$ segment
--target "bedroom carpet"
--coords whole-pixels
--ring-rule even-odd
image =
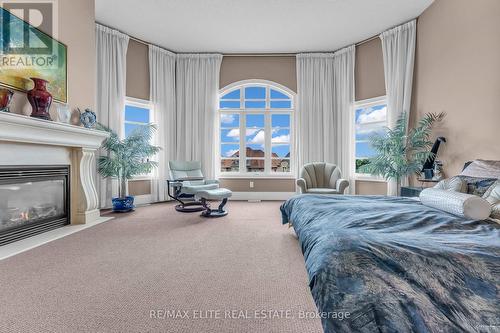
[[[142,207],[127,215],[118,215],[112,220],[6,259],[0,262],[0,332],[243,332],[322,332],[320,320],[302,318],[304,314],[317,311],[309,290],[303,257],[293,231],[280,224],[279,202],[247,203],[249,202],[228,202],[229,216],[217,219],[200,218],[198,213],[186,214],[175,212],[171,203]]]

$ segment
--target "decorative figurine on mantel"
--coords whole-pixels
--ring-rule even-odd
[[[49,111],[52,101],[52,96],[47,90],[47,85],[48,81],[40,78],[30,78],[34,83],[35,85],[33,89],[27,92],[27,96],[28,100],[32,107],[32,111],[31,116],[32,117],[48,120],[52,120],[50,116]]]
[[[84,110],[86,111],[82,113],[80,109],[78,107],[77,109],[80,114],[80,120],[82,124],[85,128],[92,128],[95,126],[96,122],[96,114],[90,109],[88,108]]]
[[[0,88],[0,112],[10,112],[9,109],[9,105],[11,101],[13,95],[13,91],[10,90],[6,88]]]

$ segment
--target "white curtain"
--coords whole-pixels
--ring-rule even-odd
[[[179,160],[194,160],[201,161],[205,178],[215,178],[216,138],[215,129],[217,125],[217,101],[219,86],[219,77],[222,55],[216,54],[177,54],[176,87],[177,91],[176,136],[177,152],[175,157]]]
[[[96,104],[97,118],[99,122],[120,134],[122,130],[125,97],[126,71],[126,54],[129,40],[128,36],[115,30],[96,24],[96,49],[97,71],[97,83],[96,81],[97,97]],[[99,186],[100,202],[101,208],[107,207],[111,207],[111,198],[118,195],[118,183],[114,180],[100,178]]]
[[[176,108],[175,73],[175,65],[176,57],[173,53],[153,45],[149,45],[149,52],[150,90],[150,100],[153,106],[154,112],[154,122],[158,125],[158,130],[155,137],[155,145],[160,146],[162,149],[157,156],[158,167],[154,171],[151,187],[152,199],[153,202],[163,201],[168,199],[166,181],[168,177],[168,161],[176,159]]]
[[[414,64],[415,54],[416,32],[416,20],[410,22],[384,32],[380,36],[382,44],[387,103],[388,123],[390,128],[394,127],[401,114],[405,112],[407,116],[407,122],[409,121]],[[388,181],[388,195],[397,195],[397,183],[394,181]],[[408,179],[403,179],[403,184],[407,183]]]
[[[350,179],[349,191],[354,194],[354,181],[352,177],[354,170],[353,160],[354,124],[352,110],[354,99],[354,78],[355,46],[350,46],[333,53],[297,54],[297,66],[298,98],[296,122],[296,143],[299,168],[306,163],[317,161],[322,161],[337,164],[341,169],[343,178]]]

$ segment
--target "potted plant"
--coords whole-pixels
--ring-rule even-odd
[[[109,128],[103,125],[98,123],[96,128],[110,133],[109,138],[104,141],[102,148],[106,150],[108,154],[105,156],[100,156],[98,160],[98,171],[104,177],[118,179],[119,183],[119,191],[117,199],[112,197],[113,211],[118,212],[127,212],[134,209],[134,197],[128,195],[127,186],[127,181],[137,175],[150,173],[153,168],[157,167],[157,163],[148,159],[160,151],[161,148],[150,144],[152,136],[156,130],[155,126],[151,124],[143,126],[138,126],[127,138],[120,140],[118,134]]]
[[[442,121],[446,114],[442,112],[438,114],[432,113],[427,113],[424,118],[420,120],[415,128],[407,130],[407,113],[402,113],[393,129],[387,128],[384,134],[377,134],[370,137],[370,141],[371,145],[377,153],[375,156],[369,159],[367,164],[360,166],[360,172],[381,176],[388,180],[395,180],[397,184],[397,194],[400,194],[401,186],[401,182],[404,177],[420,172],[425,161],[435,156],[430,150],[433,143],[430,139],[431,130],[434,123]]]

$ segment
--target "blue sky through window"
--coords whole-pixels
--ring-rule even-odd
[[[125,121],[137,122],[144,123],[148,123],[150,122],[149,115],[149,109],[139,107],[130,105],[126,105],[125,108]]]
[[[378,105],[356,109],[355,113],[356,133],[356,158],[369,158],[375,156],[375,152],[369,142],[370,137],[376,134],[383,134],[387,125],[387,108],[385,104],[380,104]]]

